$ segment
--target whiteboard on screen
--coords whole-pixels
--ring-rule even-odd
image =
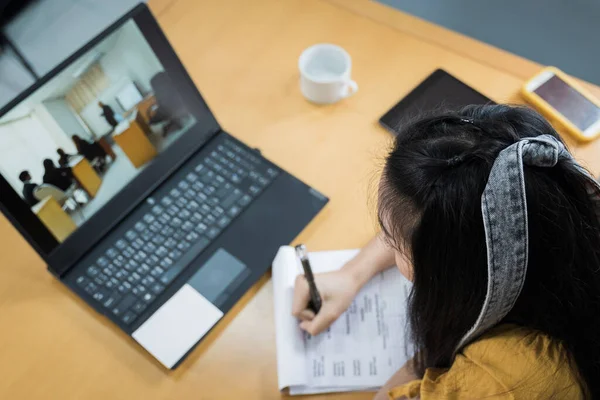
[[[143,96],[132,81],[124,86],[117,92],[116,97],[117,101],[124,111],[130,110],[137,104],[143,100]]]

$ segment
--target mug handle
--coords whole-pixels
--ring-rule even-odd
[[[346,82],[345,91],[342,95],[343,98],[347,98],[355,94],[358,90],[358,85],[355,81],[351,80],[350,80]]]

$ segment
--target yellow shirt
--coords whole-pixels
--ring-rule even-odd
[[[422,400],[439,399],[510,399],[515,400],[552,399],[583,399],[583,391],[578,380],[577,370],[569,364],[566,350],[561,343],[540,332],[509,324],[496,327],[476,341],[464,348],[457,356],[449,369],[427,369],[423,379],[414,381],[393,389],[389,392],[390,399],[418,398]]]

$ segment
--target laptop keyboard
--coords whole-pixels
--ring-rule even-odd
[[[252,152],[240,146],[230,139],[225,139],[207,156],[182,178],[176,184],[169,192],[152,198],[150,211],[133,223],[123,236],[115,239],[101,256],[75,277],[75,283],[86,292],[108,312],[127,325],[133,323],[144,310],[166,289],[200,252],[206,248],[272,181],[278,174],[277,170],[269,166]]]

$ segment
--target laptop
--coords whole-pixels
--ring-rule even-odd
[[[465,106],[475,104],[495,104],[492,100],[469,86],[442,69],[437,69],[401,100],[381,117],[379,121],[382,126],[396,136],[403,123],[407,120],[420,114],[429,112],[440,109],[451,110],[458,110]]]
[[[279,246],[292,241],[326,204],[328,199],[222,129],[198,91],[148,8],[141,4],[125,15],[0,111],[0,209],[45,261],[50,272],[96,311],[114,323],[167,368],[175,368],[248,289],[267,271]]]

